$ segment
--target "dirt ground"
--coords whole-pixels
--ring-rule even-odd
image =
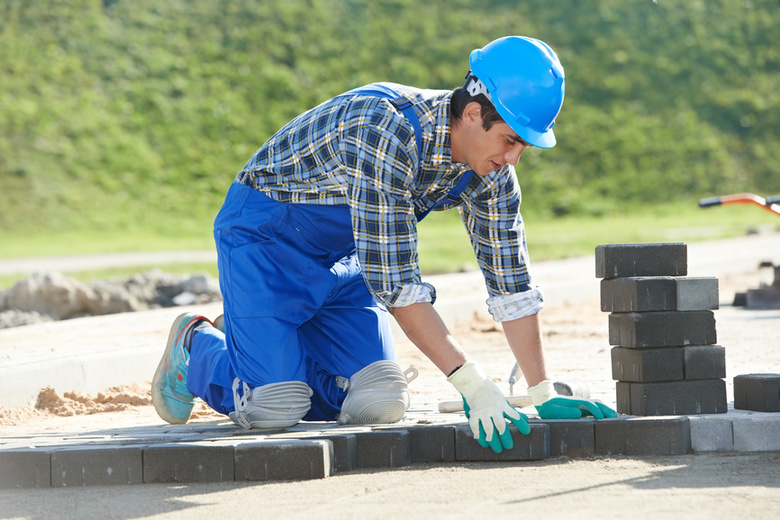
[[[732,452],[665,457],[595,457],[583,459],[556,458],[544,461],[516,463],[462,463],[430,466],[416,465],[390,471],[359,470],[312,482],[158,485],[30,490],[0,490],[0,519],[155,518],[315,518],[333,516],[340,518],[419,518],[442,515],[452,518],[497,517],[594,518],[776,518],[780,505],[780,453],[736,453]],[[582,382],[590,388],[593,397],[615,404],[607,330],[607,314],[600,311],[597,300],[586,304],[545,309],[542,314],[548,367],[552,377]],[[0,434],[12,433],[15,425],[54,427],[81,414],[96,413],[103,417],[147,415],[151,409],[148,385],[111,389],[95,397],[74,393],[59,396],[51,388],[42,392],[37,408],[0,409]],[[453,332],[473,359],[477,360],[504,390],[513,361],[499,327],[482,315],[453,327]],[[739,343],[751,334],[728,328],[730,308],[715,312],[717,321],[723,319],[724,327],[719,327],[719,343],[726,345],[730,376],[762,367],[780,371],[780,350],[775,343],[747,357],[738,352]],[[417,367],[421,376],[409,386],[413,404],[458,397],[434,366],[410,344],[397,337],[400,363]],[[749,276],[721,279],[721,302],[730,303],[734,291],[757,286],[758,280]],[[202,406],[194,420],[214,420],[214,415]],[[518,393],[526,390],[522,383],[515,388]]]

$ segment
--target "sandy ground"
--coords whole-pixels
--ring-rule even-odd
[[[442,514],[450,518],[530,517],[575,518],[677,518],[776,518],[780,505],[780,453],[716,453],[668,457],[557,459],[535,462],[488,464],[415,465],[392,471],[360,470],[317,481],[287,483],[158,485],[32,490],[0,490],[0,519],[163,518],[315,518],[335,515],[339,518],[419,518]],[[600,311],[597,300],[583,305],[548,308],[542,314],[549,372],[556,378],[586,383],[593,396],[614,404],[614,383],[611,379],[610,348],[607,338],[607,314]],[[78,414],[96,413],[95,420],[108,420],[112,417],[152,417],[147,385],[112,389],[94,397],[74,393],[61,396],[50,390],[42,392],[38,408],[0,409],[0,435],[12,432],[15,424],[36,425],[45,429],[79,419]],[[478,361],[504,390],[513,361],[499,328],[483,315],[455,326],[453,331],[471,357]],[[727,347],[728,384],[734,374],[761,371],[780,371],[780,351],[776,341],[742,355],[739,342],[752,340],[750,331],[730,330],[728,324],[738,310],[726,306],[715,313],[719,324],[719,342]],[[397,339],[401,366],[415,365],[421,376],[409,386],[413,402],[457,399],[457,395],[435,368],[410,343]],[[721,301],[729,304],[735,291],[755,287],[760,281],[753,275],[721,279]],[[214,416],[203,407],[195,420],[214,420]],[[777,323],[778,312],[755,317]],[[522,383],[515,390],[524,391]]]

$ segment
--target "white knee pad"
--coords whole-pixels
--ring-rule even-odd
[[[353,424],[390,423],[400,421],[409,406],[409,400],[407,379],[397,363],[387,360],[374,362],[356,373],[349,379],[343,378],[337,378],[337,384],[347,392],[338,419],[338,424]]]
[[[230,417],[233,422],[244,429],[257,428],[284,428],[294,426],[310,411],[312,390],[306,383],[298,381],[290,381],[270,384],[250,389],[246,383],[237,378],[233,382],[233,390],[235,411],[230,413]],[[239,396],[238,386],[242,386],[242,395]]]

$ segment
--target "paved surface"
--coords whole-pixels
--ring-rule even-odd
[[[202,446],[226,448],[230,454],[209,452],[230,461],[233,476],[239,464],[239,446],[249,447],[257,443],[301,441],[305,444],[276,446],[280,449],[315,450],[316,460],[326,459],[323,472],[337,471],[352,443],[372,433],[371,456],[363,464],[393,467],[393,456],[398,464],[416,460],[408,453],[430,448],[429,436],[441,434],[456,443],[466,434],[461,414],[439,414],[435,408],[447,383],[439,376],[435,381],[422,378],[412,383],[413,405],[402,422],[386,427],[351,427],[325,423],[302,424],[285,432],[240,431],[226,419],[212,418],[186,425],[173,426],[161,423],[149,406],[135,414],[123,414],[120,421],[108,414],[67,418],[47,422],[47,427],[20,425],[0,428],[0,483],[11,467],[37,468],[24,486],[78,485],[176,480],[176,475],[152,475],[154,456],[164,457],[166,450]],[[0,403],[8,408],[32,403],[42,387],[52,386],[59,391],[98,392],[112,386],[148,381],[159,359],[161,344],[174,317],[186,309],[178,308],[47,323],[0,331]],[[735,411],[730,403],[728,414],[684,418],[688,426],[669,434],[695,451],[780,451],[780,414]],[[735,368],[727,366],[729,399],[733,403],[732,377],[744,368],[780,373],[779,311],[748,311],[726,306],[717,312],[719,340],[729,350],[739,348]],[[760,260],[780,260],[780,236],[762,235],[730,240],[689,245],[688,275],[725,277],[755,271]],[[536,264],[534,273],[546,292],[548,306],[570,306],[597,299],[599,291],[592,256]],[[485,291],[479,272],[428,277],[439,291],[438,310],[449,324],[471,319],[475,312],[484,312]],[[591,393],[614,407],[614,381],[602,376],[591,386]],[[107,472],[88,478],[83,461],[98,457],[89,467],[108,467]],[[651,423],[667,424],[669,417],[637,420],[640,434]],[[219,304],[196,308],[207,315],[219,315]],[[207,481],[222,480],[226,473],[204,473],[200,476]],[[552,431],[561,425],[536,423],[536,427]],[[81,479],[66,476],[77,468],[81,468]],[[125,469],[122,478],[115,476],[117,463]],[[73,460],[65,454],[78,451]],[[650,447],[646,453],[661,453]],[[425,429],[423,437],[414,433]],[[213,467],[223,468],[218,460]]]

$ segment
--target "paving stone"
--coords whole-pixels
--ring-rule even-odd
[[[754,416],[742,418],[732,422],[734,441],[734,451],[754,452],[767,451],[780,451],[780,417],[770,415],[768,416]]]
[[[688,380],[711,379],[721,379],[726,377],[726,368],[725,347],[718,345],[703,345],[701,346],[688,346],[683,348],[685,379]]]
[[[143,483],[143,447],[102,446],[88,446],[56,450],[51,453],[51,487],[73,487],[105,485],[127,485]]]
[[[296,481],[325,478],[333,473],[332,445],[330,441],[322,440],[297,440],[264,441],[239,443],[235,447],[235,481]]]
[[[693,451],[698,452],[729,451],[733,450],[733,443],[732,418],[727,415],[716,416],[708,415],[706,416],[693,416],[689,417],[691,430],[691,446]]]
[[[408,465],[411,461],[409,432],[405,430],[378,430],[374,431],[357,433],[357,468],[373,468],[400,467]]]
[[[550,457],[557,457],[561,456],[574,457],[587,457],[595,454],[595,419],[574,419],[570,420],[544,420],[540,422],[549,426],[549,435]]]
[[[678,455],[690,453],[691,449],[691,436],[690,423],[688,417],[636,418],[622,418],[598,420],[595,425],[595,450],[598,455],[627,455],[632,456],[655,455]]]
[[[410,447],[410,459],[412,463],[451,462],[455,461],[455,425],[442,425],[440,426],[420,426],[409,429]]]
[[[719,308],[718,279],[713,277],[629,277],[605,279],[601,280],[601,310],[607,312],[634,312],[711,310]]]
[[[612,345],[634,348],[696,345],[710,345],[716,343],[717,339],[715,318],[713,311],[674,311],[631,313],[610,313],[609,318],[609,341]]]
[[[734,408],[741,409],[765,412],[780,412],[780,374],[768,374],[749,374],[739,375],[734,377]]]
[[[684,347],[636,348],[613,347],[611,351],[612,369],[612,378],[619,381],[628,382],[651,382],[684,380]]]
[[[330,441],[332,445],[333,455],[333,464],[334,472],[345,472],[353,470],[357,468],[357,438],[355,434],[341,434],[343,435],[321,436],[316,437],[319,439]]]
[[[712,414],[727,412],[726,389],[725,382],[721,379],[644,383],[618,382],[616,386],[617,396],[617,412],[625,414],[643,416]]]
[[[685,276],[687,272],[687,246],[683,243],[640,243],[636,244],[609,244],[597,246],[595,250],[596,268],[596,278],[604,278],[650,276]]]
[[[17,488],[47,488],[51,486],[51,474],[50,455],[48,451],[37,449],[0,450],[0,489]]]
[[[144,449],[143,462],[145,483],[171,482],[182,482],[186,483],[201,482],[223,482],[234,481],[234,450],[233,446],[206,444],[172,444],[150,446]]]
[[[628,348],[622,347],[615,347],[611,350],[612,370],[613,379],[626,382],[658,382],[705,379],[717,379],[724,378],[726,374],[725,363],[725,348],[718,345],[705,345],[701,346]]]
[[[514,445],[512,449],[505,449],[500,453],[495,453],[492,449],[481,447],[474,439],[468,424],[460,424],[455,427],[455,440],[456,460],[461,461],[517,461],[542,460],[550,457],[550,428],[547,424],[534,422],[530,424],[531,430],[528,435],[521,434],[513,425],[509,425]]]

